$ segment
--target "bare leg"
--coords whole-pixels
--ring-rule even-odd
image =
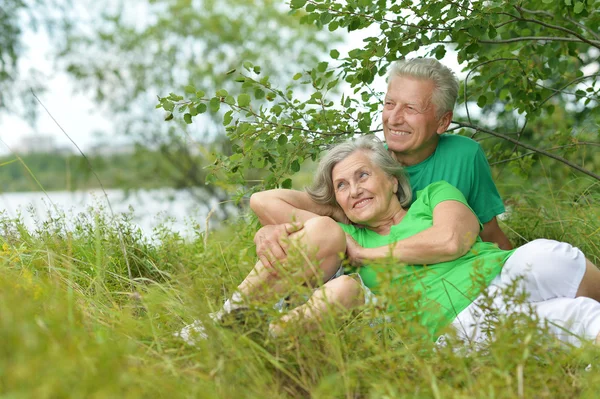
[[[586,257],[586,270],[583,278],[576,293],[576,297],[581,297],[579,296],[588,297],[600,302],[600,270],[590,261]]]
[[[341,264],[340,254],[345,252],[346,248],[345,234],[333,219],[326,217],[318,217],[309,220],[305,223],[303,229],[290,235],[290,248],[297,247],[301,252],[303,268],[296,270],[287,270],[267,268],[259,260],[250,273],[238,287],[238,291],[244,296],[250,298],[256,298],[263,295],[281,296],[290,285],[289,276],[297,283],[306,282],[313,283],[322,281],[323,275],[332,276]],[[285,261],[278,266],[283,269],[287,265]]]
[[[271,323],[269,328],[271,333],[276,336],[283,332],[285,324],[302,322],[305,328],[314,327],[321,319],[323,313],[330,309],[336,309],[342,312],[359,306],[365,303],[363,291],[360,283],[350,276],[344,275],[328,282],[314,293],[306,304],[298,307],[282,318],[277,322]]]

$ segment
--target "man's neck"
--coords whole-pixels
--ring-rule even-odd
[[[416,165],[424,161],[434,153],[437,147],[438,142],[436,139],[435,145],[421,150],[422,151],[411,153],[397,153],[399,152],[394,153],[396,160],[403,166],[411,166]]]

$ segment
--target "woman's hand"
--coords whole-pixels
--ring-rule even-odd
[[[362,251],[363,253],[364,248],[357,243],[347,232],[346,235],[346,252],[349,263],[353,266],[361,266],[363,263]]]

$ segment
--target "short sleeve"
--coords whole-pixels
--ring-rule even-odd
[[[469,194],[468,202],[480,221],[484,224],[488,222],[494,217],[504,212],[505,208],[492,177],[491,169],[484,152],[482,148],[478,145],[478,150],[474,158],[472,187]]]
[[[423,190],[424,199],[429,207],[432,214],[434,209],[439,203],[450,200],[457,201],[465,205],[477,217],[478,217],[477,213],[471,207],[460,190],[445,181],[438,181],[438,182],[430,184],[427,188]],[[482,228],[480,220],[480,227]]]

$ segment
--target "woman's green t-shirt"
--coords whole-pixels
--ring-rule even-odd
[[[364,265],[357,269],[366,286],[377,294],[382,281],[389,281],[392,285],[401,284],[405,287],[408,283],[418,297],[419,319],[434,336],[444,327],[451,323],[458,314],[467,307],[500,272],[505,262],[513,251],[500,250],[495,244],[482,241],[478,236],[476,242],[466,254],[455,260],[429,265],[410,265],[398,263],[392,266],[381,264]],[[361,247],[374,248],[389,245],[417,234],[433,225],[433,209],[441,202],[450,200],[459,201],[471,209],[460,191],[445,181],[439,181],[429,185],[417,193],[417,197],[400,223],[391,227],[389,235],[381,235],[369,229],[340,223],[341,228],[353,237]]]

